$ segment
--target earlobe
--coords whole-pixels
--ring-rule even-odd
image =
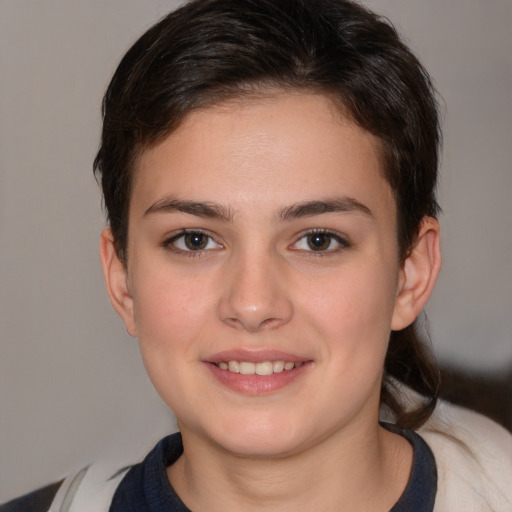
[[[128,276],[126,267],[119,257],[115,249],[114,238],[110,228],[106,227],[102,232],[100,242],[100,254],[103,270],[106,287],[113,307],[125,323],[126,329],[130,336],[137,336],[136,329],[133,298],[130,291],[128,281]]]
[[[412,323],[423,309],[431,294],[441,267],[440,236],[440,228],[437,219],[425,217],[422,221],[416,241],[402,267],[392,321],[392,330],[399,330],[403,329]]]

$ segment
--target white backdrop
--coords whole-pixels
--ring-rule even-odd
[[[113,70],[130,43],[177,2],[160,0],[0,0],[0,487],[0,502],[61,477],[76,464],[85,463],[129,443],[143,451],[175,425],[172,417],[151,387],[139,360],[137,342],[128,337],[112,311],[104,291],[97,251],[98,237],[104,223],[99,192],[90,168],[99,140],[101,98]],[[472,368],[499,370],[512,364],[512,161],[512,4],[511,0],[372,0],[369,4],[392,19],[428,67],[445,101],[445,146],[442,184],[444,269],[436,292],[428,308],[435,348],[441,359]]]

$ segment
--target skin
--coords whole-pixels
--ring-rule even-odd
[[[382,174],[378,140],[339,115],[328,99],[315,94],[274,92],[263,97],[237,100],[189,114],[177,131],[142,155],[135,176],[130,209],[127,266],[118,259],[108,227],[102,235],[101,254],[110,298],[132,336],[138,336],[144,362],[155,388],[177,416],[186,452],[168,471],[169,479],[188,507],[196,511],[239,510],[389,510],[405,488],[412,463],[412,448],[402,437],[389,433],[377,425],[383,364],[390,331],[410,325],[428,299],[440,266],[438,223],[424,218],[416,244],[405,262],[399,262],[395,199]],[[225,383],[212,363],[230,356],[260,361],[270,359],[277,350],[280,356],[305,363],[281,386],[274,377],[257,382],[257,377]],[[201,250],[190,250],[190,241],[202,242]]]

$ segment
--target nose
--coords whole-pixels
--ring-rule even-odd
[[[261,330],[277,328],[288,323],[293,316],[293,306],[288,288],[286,284],[286,273],[275,257],[269,254],[252,254],[250,255],[240,255],[228,264],[227,273],[227,278],[223,280],[221,297],[219,304],[219,315],[222,321],[232,327],[252,332],[257,332]]]

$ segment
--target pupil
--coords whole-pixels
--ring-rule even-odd
[[[190,233],[185,235],[185,243],[188,249],[197,251],[198,250],[202,250],[206,247],[207,243],[207,236],[200,233]]]
[[[328,248],[330,244],[330,237],[326,234],[319,233],[308,236],[308,244],[311,249],[316,251],[320,250],[324,250]]]

